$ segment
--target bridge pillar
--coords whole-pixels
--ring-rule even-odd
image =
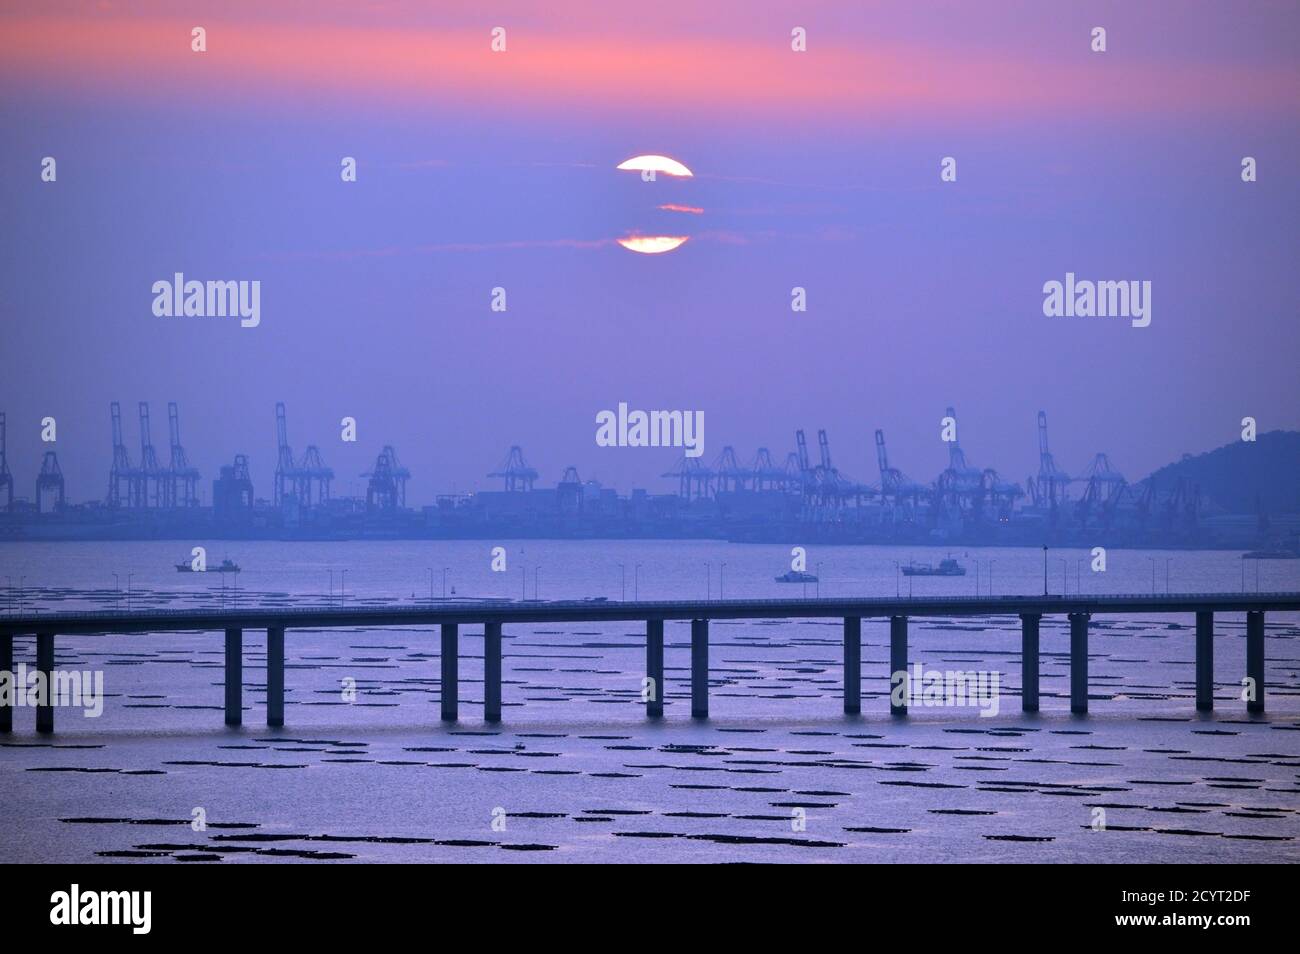
[[[1247,642],[1246,675],[1250,679],[1254,689],[1254,699],[1247,702],[1248,713],[1263,713],[1265,708],[1264,615],[1263,611],[1249,611],[1246,615],[1246,636]]]
[[[704,719],[708,717],[709,646],[708,641],[708,619],[693,619],[691,623],[691,672],[692,718]]]
[[[647,674],[646,697],[646,716],[653,719],[663,717],[664,668],[663,661],[663,645],[664,621],[651,619],[646,622],[646,670]]]
[[[458,716],[458,623],[443,623],[441,628],[441,718],[445,721],[456,721]]]
[[[242,721],[242,628],[226,628],[225,633],[225,725],[230,726],[240,726]]]
[[[843,662],[844,696],[843,701],[845,714],[852,715],[861,714],[861,617],[844,617],[844,653]]]
[[[1213,710],[1213,670],[1214,666],[1213,649],[1213,611],[1198,611],[1195,615],[1196,624],[1195,633],[1196,711],[1208,712]]]
[[[284,638],[285,630],[283,626],[272,626],[267,628],[267,671],[266,675],[267,693],[266,703],[267,709],[267,725],[271,727],[282,727],[284,723],[284,693],[285,671]]]
[[[1086,714],[1088,710],[1088,635],[1089,613],[1069,613],[1070,634],[1071,713],[1076,714]]]
[[[484,632],[484,715],[485,721],[493,723],[501,722],[502,704],[502,624],[498,622],[486,622]]]
[[[52,733],[54,729],[54,700],[53,696],[55,663],[54,632],[37,632],[36,638],[37,646],[37,667],[44,683],[44,689],[38,701],[36,715],[36,731],[43,733]]]
[[[12,692],[8,700],[0,699],[0,732],[12,732],[13,708],[16,694],[19,688],[16,683],[16,674],[14,668],[13,645],[13,634],[0,634],[0,673],[8,673],[12,688]]]
[[[907,715],[908,661],[908,620],[906,616],[893,616],[890,620],[890,710],[892,715]],[[901,702],[895,700],[895,691],[902,692]]]
[[[1041,614],[1022,614],[1020,618],[1022,623],[1022,712],[1035,713],[1039,711],[1040,651],[1040,628]]]

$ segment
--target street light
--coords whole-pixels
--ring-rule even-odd
[[[1063,595],[1068,595],[1068,559],[1060,559],[1063,567]]]
[[[1156,595],[1156,559],[1153,557],[1148,557],[1149,561],[1151,562],[1152,570],[1152,594]]]
[[[724,571],[726,564],[725,562],[721,562],[719,572],[719,598],[720,600],[724,599]]]
[[[444,601],[447,597],[447,576],[448,568],[444,567],[442,572],[443,578],[443,590],[442,594]]]
[[[896,598],[901,597],[901,566],[898,560],[893,561],[896,571]]]
[[[433,568],[427,568],[429,575],[430,601],[434,600],[434,573]]]
[[[621,601],[625,603],[625,591],[626,587],[625,570],[625,565],[621,563],[617,564],[620,568],[621,574]]]
[[[1044,596],[1048,596],[1048,572],[1047,568],[1048,554],[1048,547],[1045,543],[1043,546],[1043,564]]]
[[[634,601],[639,601],[639,571],[642,565],[638,563],[634,565]]]
[[[706,598],[711,601],[711,563],[706,562]]]
[[[341,607],[345,603],[346,595],[346,576],[347,570],[343,569],[341,572],[340,597],[340,603]]]
[[[1170,591],[1169,581],[1170,565],[1172,558],[1166,558],[1166,593],[1168,594]]]
[[[991,559],[989,562],[988,575],[988,588],[990,597],[993,597],[993,565],[995,561]]]
[[[815,598],[820,598],[820,590],[821,562],[815,564],[817,572],[816,574],[817,578],[815,585]]]

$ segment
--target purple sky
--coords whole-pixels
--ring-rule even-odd
[[[846,4],[610,4],[556,2],[532,9],[517,4],[314,3],[259,13],[260,4],[8,4],[0,15],[0,203],[4,216],[0,408],[9,414],[9,461],[22,495],[30,496],[40,456],[39,419],[53,414],[72,500],[103,496],[110,458],[108,402],[123,401],[132,456],[138,458],[135,402],[150,400],[156,445],[166,445],[166,401],[179,401],[185,446],[207,482],[239,451],[250,455],[259,496],[271,496],[275,400],[286,401],[294,451],[318,443],[345,494],[388,442],[413,472],[409,501],[496,484],[485,477],[517,442],[549,486],[568,463],[609,484],[667,489],[673,450],[597,448],[594,415],[616,407],[704,410],[707,462],[729,443],[745,461],[763,444],[782,460],[797,428],[827,427],[838,467],[861,480],[877,480],[871,433],[884,427],[893,464],[926,481],[947,464],[938,421],[955,404],[967,459],[1021,481],[1037,469],[1035,412],[1047,410],[1057,463],[1076,472],[1100,449],[1129,477],[1235,439],[1247,414],[1264,430],[1300,428],[1297,238],[1298,14],[1292,3],[882,4],[850,13]],[[243,330],[235,320],[154,318],[150,285],[179,271],[191,278],[261,280],[262,326]],[[1041,286],[1069,270],[1081,278],[1151,280],[1153,323],[1043,317]],[[666,153],[691,167],[694,179],[647,182],[613,167],[636,153]],[[634,255],[611,241],[636,230],[693,237],[664,256]],[[340,443],[338,420],[358,418],[359,443]],[[189,28],[207,26],[209,52],[191,53]],[[940,157],[958,158],[958,182],[939,182]],[[341,157],[358,158],[359,182],[340,182]],[[807,288],[809,312],[791,313],[790,288]],[[1107,27],[1108,52],[1089,51],[1091,27]],[[808,28],[808,53],[789,51],[794,25]],[[58,182],[40,182],[40,158],[58,159]],[[1241,157],[1257,158],[1259,182],[1240,181]],[[507,27],[508,52],[489,52],[494,25]],[[509,311],[489,311],[492,287],[507,288]],[[657,210],[665,202],[703,208],[702,216]]]

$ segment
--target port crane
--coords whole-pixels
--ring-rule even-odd
[[[200,477],[199,471],[190,464],[181,442],[177,402],[168,402],[168,409],[170,457],[166,475],[164,506],[170,507],[191,507],[199,505],[197,486]]]
[[[520,491],[532,491],[535,480],[540,476],[537,471],[526,463],[520,445],[512,445],[509,450],[506,458],[500,466],[493,472],[489,473],[487,477],[504,479],[504,488],[507,492]]]
[[[0,412],[0,492],[5,493],[5,511],[12,510],[13,502],[13,478],[7,463],[6,448],[7,432],[5,412]]]

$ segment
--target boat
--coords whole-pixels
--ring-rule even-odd
[[[1300,559],[1300,551],[1283,549],[1271,549],[1269,550],[1259,550],[1243,553],[1242,559],[1264,560],[1283,559]]]
[[[791,583],[814,583],[818,582],[818,577],[813,574],[801,571],[792,570],[774,578],[776,582]]]
[[[966,569],[953,558],[944,558],[936,567],[929,564],[919,564],[911,563],[901,567],[901,572],[906,576],[962,576],[966,575]]]
[[[237,573],[241,572],[241,568],[229,559],[224,559],[219,565],[207,568],[204,572],[225,573]],[[190,561],[175,564],[176,571],[184,573],[191,572],[196,572],[193,567]]]

